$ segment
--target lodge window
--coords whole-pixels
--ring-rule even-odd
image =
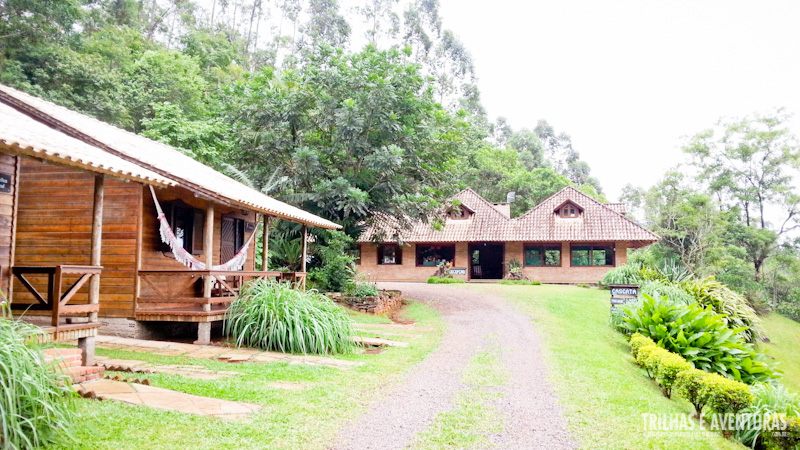
[[[223,216],[221,223],[220,242],[220,262],[223,263],[232,259],[241,249],[244,245],[245,239],[245,222],[243,219]]]
[[[164,203],[164,214],[178,241],[185,250],[190,253],[195,255],[203,253],[203,232],[205,217],[204,211],[192,207],[179,200]],[[165,253],[172,250],[164,243],[162,249]]]
[[[614,266],[614,250],[612,246],[573,246],[571,249],[571,256],[572,266]]]
[[[561,250],[560,246],[546,246],[526,245],[524,248],[524,266],[543,266],[556,267],[561,265]]]
[[[416,245],[416,266],[436,266],[442,262],[448,262],[454,265],[455,251],[455,245]]]
[[[560,212],[560,217],[565,218],[578,218],[580,210],[574,204],[568,203],[561,207]]]
[[[456,207],[451,210],[449,214],[449,218],[453,220],[464,220],[469,218],[470,213],[464,209],[460,207]]]
[[[355,249],[353,255],[355,260],[355,264],[357,265],[361,265],[361,253],[362,251],[361,244],[358,244]]]
[[[389,244],[387,245],[380,245],[378,248],[378,265],[402,265],[402,249],[398,245],[394,244]]]

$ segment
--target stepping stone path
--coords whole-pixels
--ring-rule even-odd
[[[249,349],[240,349],[207,345],[202,345],[124,338],[112,336],[100,335],[96,339],[96,345],[101,348],[170,356],[180,356],[192,358],[215,359],[235,363],[243,362],[262,363],[274,363],[281,362],[293,365],[306,365],[328,367],[343,369],[363,365],[364,363],[310,355],[296,355],[274,352]]]
[[[151,386],[104,379],[80,384],[73,386],[81,395],[95,397],[102,400],[114,400],[134,405],[148,406],[153,408],[227,419],[237,420],[244,419],[261,408],[259,405],[198,396]]]
[[[354,342],[363,346],[390,347],[407,347],[410,345],[407,342],[395,341],[379,338],[373,338],[357,336],[354,336],[350,338]]]
[[[157,365],[149,363],[145,361],[133,360],[112,359],[107,357],[97,356],[96,360],[98,364],[107,370],[140,373],[155,373],[174,374],[189,378],[208,380],[214,380],[239,375],[239,372],[229,371],[220,371],[208,369],[197,365]]]

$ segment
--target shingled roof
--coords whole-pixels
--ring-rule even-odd
[[[453,197],[474,212],[466,219],[459,220],[447,219],[442,230],[435,230],[430,224],[418,222],[401,233],[400,240],[408,243],[419,242],[610,242],[625,241],[638,248],[660,240],[656,234],[630,220],[618,211],[624,211],[624,204],[603,204],[572,187],[566,187],[548,198],[519,218],[509,219],[490,203],[471,189],[465,189]],[[359,238],[359,242],[373,242],[377,236],[386,235],[386,230],[394,229],[391,220],[382,220],[366,229]],[[579,218],[561,218],[556,212],[558,208],[568,202],[575,204],[582,211]]]
[[[80,164],[70,164],[98,172],[102,172],[159,186],[177,185],[218,202],[256,211],[295,222],[330,229],[341,228],[337,224],[298,208],[274,199],[231,178],[195,160],[172,147],[129,132],[93,118],[0,84],[0,103],[19,111],[16,119],[23,123],[23,114],[50,128],[46,142],[35,142],[35,136],[24,138],[33,140],[29,143],[19,136],[11,133],[16,123],[8,123],[5,130],[12,137],[0,136],[0,142],[5,141],[9,148],[48,149],[41,155],[50,155],[46,159],[56,162],[53,155],[60,154],[68,161],[73,158],[67,154],[71,151],[77,154],[79,146],[81,151]],[[112,166],[112,171],[95,169]],[[60,135],[63,142],[56,136]]]

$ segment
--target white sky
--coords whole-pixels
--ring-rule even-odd
[[[626,183],[647,187],[657,181],[665,170],[684,159],[680,147],[683,137],[712,126],[721,116],[738,117],[783,106],[795,114],[800,113],[800,1],[630,1],[562,0],[536,1],[493,0],[440,0],[445,29],[451,29],[463,40],[475,60],[483,102],[491,118],[506,116],[513,128],[533,127],[543,117],[559,132],[571,134],[574,146],[591,166],[593,175],[599,178],[610,200],[615,200]],[[800,135],[800,116],[792,124],[796,134]]]

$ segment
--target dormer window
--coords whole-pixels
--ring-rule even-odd
[[[466,208],[462,205],[463,206],[459,206],[452,208],[448,214],[448,218],[452,220],[465,220],[469,218],[472,212]]]
[[[566,203],[560,208],[559,213],[560,217],[565,218],[575,218],[579,217],[580,213],[580,209],[575,205],[571,203]]]

